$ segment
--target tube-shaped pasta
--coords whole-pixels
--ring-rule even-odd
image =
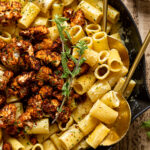
[[[86,44],[88,48],[92,49],[93,47],[93,39],[90,37],[83,37],[83,38],[79,40],[81,41],[85,41]]]
[[[41,10],[41,12],[46,13],[47,13],[51,6],[54,1],[55,0],[34,0],[33,2],[39,6]]]
[[[96,128],[89,136],[86,140],[86,141],[92,148],[96,149],[101,143],[108,134],[110,130],[110,129],[107,128],[104,124],[100,123]]]
[[[81,56],[84,57],[86,59],[85,62],[86,63],[90,66],[92,67],[96,65],[98,62],[98,53],[93,50],[88,48],[88,49],[85,50],[83,55]],[[79,58],[78,53],[76,48],[73,49],[73,55],[72,53],[73,57],[78,58],[78,56]]]
[[[99,100],[97,100],[97,101],[93,106],[90,111],[90,115],[98,119],[106,124],[110,124],[114,123],[118,116],[118,112],[109,107],[105,104]]]
[[[51,124],[49,127],[49,133],[47,134],[41,134],[37,135],[37,139],[39,143],[41,143],[47,139],[53,134],[59,131],[58,125],[56,124]]]
[[[80,143],[75,146],[72,150],[84,150],[89,148],[89,146],[85,140],[84,138]]]
[[[25,148],[17,139],[10,137],[9,136],[6,140],[7,142],[11,144],[13,150],[25,150]]]
[[[81,26],[80,25],[76,25],[72,27],[69,31],[70,37],[71,35],[71,40],[72,44],[76,44],[79,40],[85,36],[85,34]]]
[[[10,42],[11,40],[11,34],[5,31],[0,31],[0,39],[6,42]]]
[[[101,101],[108,106],[112,108],[114,108],[119,107],[120,101],[118,97],[117,96],[117,92],[113,91],[110,91],[104,95],[100,100]]]
[[[110,75],[106,78],[106,82],[107,80],[109,84],[111,87],[114,87],[115,83],[116,84],[120,77],[124,77],[128,72],[128,70],[124,65],[121,70],[122,71],[116,72],[110,73]]]
[[[18,139],[21,144],[25,147],[25,150],[31,150],[33,146],[33,145],[30,141],[29,137],[26,135],[24,137],[20,136]]]
[[[59,138],[63,144],[65,149],[65,150],[69,150],[71,149],[83,139],[84,135],[80,130],[78,126],[78,125],[75,124],[68,129],[70,130],[68,130],[62,134]]]
[[[19,101],[19,97],[15,96],[11,95],[13,96],[8,97],[6,100],[7,103],[11,103],[14,102]]]
[[[47,140],[44,142],[43,143],[44,150],[57,150],[55,146],[52,142],[53,141]]]
[[[99,23],[101,21],[103,14],[100,10],[94,7],[90,4],[85,1],[81,1],[78,7],[80,9],[83,11],[86,18],[87,19],[92,22],[95,23]]]
[[[65,7],[66,6],[67,6],[71,4],[71,2],[72,4],[74,0],[62,0],[62,1]]]
[[[106,64],[101,64],[103,65],[99,65],[95,70],[94,74],[96,78],[102,80],[106,78],[109,74],[110,73],[110,69],[108,65]]]
[[[36,18],[32,25],[33,26],[37,26],[42,25],[47,26],[48,22],[48,18],[46,17],[40,17],[40,16]]]
[[[31,129],[27,128],[25,128],[25,129],[28,135],[29,134],[48,134],[49,132],[49,122],[48,118],[44,119],[43,119],[36,121]]]
[[[32,149],[33,150],[44,150],[43,145],[38,143],[34,145]]]
[[[108,64],[110,68],[111,71],[114,72],[119,72],[122,68],[123,64],[120,57],[119,53],[116,49],[112,49],[110,52],[110,54],[108,58]]]
[[[77,79],[75,81],[73,84],[73,87],[76,92],[81,95],[82,95],[87,92],[89,88],[93,85],[96,80],[96,79],[93,72],[89,71],[88,73],[81,76]]]
[[[97,125],[98,125],[99,121],[99,120],[93,117],[88,114],[89,115],[85,116],[86,117],[79,122],[78,121],[78,125],[80,129],[84,134],[85,136],[89,134],[92,130],[94,130]]]
[[[123,86],[125,82],[125,77],[121,77],[117,83],[114,88],[114,91],[119,92]]]
[[[97,55],[99,55],[98,60],[99,63],[102,64],[107,62],[109,55],[109,51],[105,50],[104,50],[100,51],[101,52]]]
[[[59,33],[57,27],[58,26],[52,26],[54,27],[50,27],[48,28],[49,34],[48,32],[47,37],[51,39],[53,41],[54,41],[59,37]]]
[[[56,15],[61,16],[62,16],[64,5],[62,4],[60,4],[56,2],[52,4],[52,19],[56,19],[55,18]],[[55,26],[57,24],[54,22],[52,22],[52,26]]]
[[[19,117],[23,112],[23,104],[18,102],[13,104],[16,106],[17,109],[16,112],[16,119],[20,118]]]
[[[124,97],[126,98],[130,98],[129,97],[131,94],[136,84],[137,83],[133,80],[131,80],[128,85],[124,93]]]
[[[18,20],[18,25],[20,28],[24,28],[24,29],[29,27],[33,21],[34,21],[36,17],[39,13],[40,12],[40,8],[38,6],[31,2],[28,2],[24,7],[21,12],[22,17]]]
[[[104,32],[97,32],[99,33],[95,33],[93,36],[93,47],[95,51],[99,52],[103,50],[109,50],[108,39],[107,38],[107,34]]]
[[[61,131],[65,131],[72,125],[74,120],[72,119],[74,118],[70,117],[68,122],[67,122],[65,126],[64,127],[62,122],[60,122],[59,121],[58,126]]]
[[[85,101],[81,102],[78,106],[73,112],[72,115],[73,119],[77,122],[81,121],[89,112],[91,108],[93,105],[93,104],[89,98],[87,97]]]
[[[103,81],[98,80],[100,81],[98,81],[91,87],[87,93],[87,94],[91,100],[93,102],[94,102],[100,98],[107,92],[110,90],[111,90],[111,88],[107,81],[103,80]]]
[[[57,149],[58,150],[64,150],[62,143],[57,134],[53,134],[50,138],[52,142],[53,142]]]
[[[96,33],[101,31],[101,26],[98,24],[88,24],[85,28],[86,32],[88,36],[91,36]]]

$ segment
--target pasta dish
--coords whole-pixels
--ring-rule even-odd
[[[107,32],[103,31],[102,21],[103,17],[103,2],[100,0],[36,0],[0,0],[0,149],[5,150],[76,150],[87,149],[91,147],[95,149],[99,146],[106,145],[108,140],[116,139],[120,137],[123,129],[130,115],[127,112],[127,107],[118,94],[125,82],[129,67],[129,56],[118,31],[118,24],[120,13],[116,9],[109,5],[108,7],[107,26]],[[131,80],[125,92],[125,98],[128,98],[136,84],[134,80]]]

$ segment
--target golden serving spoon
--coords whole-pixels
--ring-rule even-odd
[[[150,42],[150,31],[149,31],[141,48],[129,72],[125,82],[122,88],[118,93],[117,95],[120,101],[120,105],[117,111],[119,115],[116,121],[112,127],[110,133],[103,142],[102,145],[105,146],[109,146],[115,144],[121,140],[126,134],[130,126],[131,120],[131,112],[130,107],[127,101],[123,96],[124,92],[126,89],[130,80],[131,80],[132,76],[134,73],[147,47]]]
[[[120,105],[117,111],[118,111],[118,117],[114,125],[112,126],[109,134],[102,143],[101,145],[105,146],[109,146],[115,144],[121,140],[126,134],[130,126],[131,120],[131,110],[129,105],[127,101],[123,96],[124,92],[126,89],[130,80],[131,80],[132,76],[142,57],[150,41],[150,30],[147,36],[134,62],[129,72],[125,82],[122,88],[118,93],[117,95],[120,101]],[[127,60],[124,60],[124,64],[128,69],[129,65],[129,62],[128,53],[126,48],[121,42],[116,39],[109,36],[108,35],[108,39],[109,45],[111,45],[114,49],[114,45],[115,46],[117,50],[117,47],[121,48],[119,52],[121,56],[126,55]],[[103,31],[107,32],[106,31],[107,27],[107,16],[108,2],[107,0],[103,0]]]

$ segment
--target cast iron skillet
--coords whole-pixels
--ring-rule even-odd
[[[133,121],[140,115],[149,108],[150,108],[150,95],[147,88],[146,83],[146,79],[145,81],[146,76],[145,71],[145,58],[143,57],[141,62],[135,72],[133,78],[134,79],[137,81],[137,84],[132,94],[128,100],[129,103],[131,108],[132,114],[132,121]],[[142,44],[141,36],[140,35],[136,25],[130,13],[126,7],[121,0],[108,0],[109,4],[113,6],[115,8],[120,11],[121,15],[120,20],[121,21],[125,32],[122,37],[124,40],[127,36],[130,42],[125,44],[129,52],[130,58],[130,65],[131,65],[135,58]],[[112,148],[110,147],[100,147],[96,149],[99,150],[109,150]]]

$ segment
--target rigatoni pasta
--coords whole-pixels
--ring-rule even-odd
[[[98,63],[102,64],[106,63],[106,62],[108,59],[109,55],[109,51],[105,50],[103,50],[99,52],[98,57]]]
[[[96,33],[101,31],[101,26],[98,24],[88,24],[90,25],[86,25],[85,30],[89,37],[90,36],[91,36]]]

